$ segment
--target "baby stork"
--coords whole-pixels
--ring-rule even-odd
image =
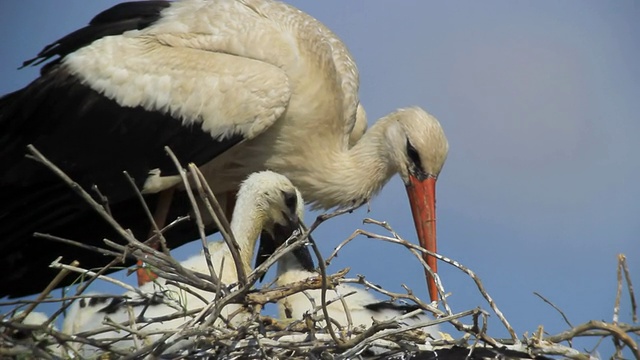
[[[193,319],[199,309],[215,298],[217,294],[186,285],[178,286],[161,277],[154,282],[143,285],[140,290],[150,296],[142,297],[138,292],[128,292],[121,296],[94,296],[90,299],[77,300],[72,306],[63,326],[63,333],[76,334],[104,327],[105,320],[127,326],[134,325],[138,332],[137,344],[148,345],[161,338],[163,330],[178,329]],[[251,175],[241,184],[231,224],[231,229],[239,246],[240,260],[245,273],[249,274],[251,270],[250,266],[257,240],[261,233],[272,234],[273,240],[282,242],[292,234],[284,234],[285,239],[279,239],[277,234],[273,233],[274,226],[295,229],[299,227],[298,209],[303,206],[298,191],[286,177],[269,171],[263,171]],[[212,264],[222,283],[227,285],[237,283],[238,279],[235,262],[225,241],[218,241],[208,245]],[[134,347],[134,335],[126,331],[117,331],[111,330],[92,336],[93,340],[114,340],[113,347],[124,350]],[[207,275],[209,271],[204,251],[181,263],[182,267]],[[232,316],[240,310],[241,305],[233,304],[223,308],[221,316],[233,324],[241,321],[245,316]],[[78,351],[83,356],[89,356],[99,350],[95,347],[82,343]],[[168,321],[158,321],[158,317],[180,315]],[[223,324],[220,320],[215,324]]]

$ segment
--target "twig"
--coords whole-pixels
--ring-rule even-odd
[[[0,321],[0,326],[10,328],[17,330],[36,331],[40,331],[54,338],[58,341],[58,344],[75,343],[87,344],[97,348],[112,352],[119,355],[123,355],[127,353],[125,350],[120,350],[116,348],[112,348],[104,341],[102,339],[98,340],[72,335],[65,334],[54,329],[40,325],[23,324],[18,322],[14,322]]]
[[[120,281],[110,277],[102,275],[99,275],[95,272],[78,267],[74,265],[75,261],[68,265],[59,262],[63,257],[60,257],[51,263],[50,267],[54,268],[59,269],[67,270],[67,272],[71,271],[86,275],[95,277],[102,280],[112,283],[121,287],[129,291],[135,292],[142,295],[143,294],[140,290]]]
[[[400,328],[394,325],[392,329],[388,326],[395,324],[396,320],[392,319],[378,324],[384,324],[383,329],[375,329],[375,325],[371,327],[354,339],[354,346],[344,353],[342,353],[338,359],[350,359],[370,344],[379,339],[409,331],[435,325],[479,313],[479,309],[474,309],[434,320],[423,321],[409,326],[404,326]]]
[[[367,280],[366,280],[365,276],[359,275],[357,279],[344,279],[339,282],[344,283],[357,283],[389,297],[393,300],[400,299],[411,300],[423,309],[428,311],[434,314],[439,317],[449,316],[447,314],[435,307],[425,303],[420,302],[415,296],[412,291],[409,290],[407,294],[402,294],[393,292],[386,290],[375,284]],[[407,289],[409,287],[402,286]]]
[[[308,290],[321,289],[323,284],[321,276],[318,276],[299,281],[294,282],[281,287],[273,288],[247,294],[245,299],[247,304],[255,304],[264,305],[268,303],[274,303],[291,295]],[[344,277],[349,270],[348,267],[347,269],[343,269],[334,274],[327,276],[327,281],[332,284],[338,284],[340,279]]]
[[[613,312],[613,324],[617,324],[619,320],[620,300],[621,300],[623,280],[622,277],[622,267],[623,257],[619,256],[622,254],[618,255],[617,278],[617,282],[616,293]]]
[[[165,150],[173,162],[181,178],[196,218],[196,221],[200,237],[203,244],[203,249],[205,253],[205,259],[207,263],[211,278],[213,283],[218,287],[222,286],[221,281],[216,274],[211,261],[211,256],[207,245],[206,236],[204,230],[204,226],[201,215],[199,211],[197,203],[191,190],[190,184],[186,176],[186,172],[175,155],[169,147],[165,147]]]
[[[109,224],[114,228],[119,235],[128,241],[135,240],[132,235],[119,225],[103,207],[99,204],[77,183],[67,176],[64,172],[51,162],[32,145],[27,145],[27,149],[32,155],[28,156],[43,164],[53,172],[57,176],[63,180],[72,190],[86,201],[94,211],[95,211]]]
[[[415,255],[414,256],[421,258],[423,260],[419,260],[424,269],[434,281],[438,290],[440,297],[440,301],[444,307],[447,314],[452,314],[451,309],[446,299],[444,287],[438,274],[435,273],[427,263],[424,256],[420,256],[419,254],[414,251],[418,250],[411,247],[406,248]],[[400,241],[410,244],[409,242],[400,237],[386,221],[379,221],[374,219],[368,218],[363,219],[363,224],[372,224],[380,226],[384,228],[392,234],[394,238]],[[422,253],[431,253],[424,249],[420,247],[418,248],[423,250]],[[433,256],[437,259],[439,257]]]
[[[321,299],[322,311],[325,318],[326,328],[332,338],[336,343],[340,347],[345,345],[346,341],[345,341],[337,336],[330,321],[330,318],[327,306],[326,294],[328,285],[327,278],[326,267],[324,261],[320,252],[317,246],[309,234],[307,237],[311,245],[318,262],[320,273],[322,280],[321,295]],[[321,217],[319,217],[314,224],[318,224],[324,220],[320,221]],[[313,225],[307,233],[308,235],[313,229]]]
[[[317,227],[326,221],[330,219],[347,213],[351,213],[356,210],[363,205],[363,203],[359,204],[349,207],[343,208],[333,212],[319,215],[314,222],[308,229],[308,233],[312,233]]]
[[[567,317],[562,310],[550,301],[543,296],[537,292],[533,292],[533,294],[537,296],[542,300],[554,308],[563,318],[565,322],[569,327],[573,327],[573,326]]]
[[[397,241],[395,243],[403,245],[415,256],[421,258],[420,262],[423,267],[435,281],[441,299],[440,301],[443,305],[447,314],[453,314],[446,299],[446,294],[439,277],[429,266],[423,258],[423,257],[416,253],[416,248],[426,252],[426,250],[416,245],[414,245],[401,238],[391,227],[386,221],[379,221],[368,218],[363,219],[363,223],[368,224],[372,224],[380,226],[391,232],[391,233]],[[360,235],[365,231],[357,228],[349,237],[343,241],[336,247],[327,260],[327,264],[335,257],[337,257],[338,253],[341,249]],[[443,258],[442,256],[435,254],[434,256],[439,259]]]
[[[277,248],[275,252],[271,255],[259,266],[249,274],[248,283],[253,284],[277,262],[286,254],[300,247],[308,244],[308,237],[301,232],[297,230],[283,243],[287,246],[281,246]]]
[[[556,335],[547,337],[544,340],[557,343],[576,337],[589,330],[597,329],[604,330],[627,345],[631,350],[637,360],[640,360],[640,350],[637,345],[629,335],[620,327],[614,324],[610,324],[600,321],[593,320],[577,326],[571,329]]]
[[[154,236],[149,240],[156,238],[159,240],[160,248],[165,254],[169,254],[166,239],[163,234],[161,230],[155,220],[142,194],[136,185],[135,181],[126,170],[123,173],[130,185],[133,191],[140,203],[153,229]],[[174,191],[172,190],[164,190],[167,191]]]
[[[41,301],[47,297],[52,290],[56,288],[59,283],[69,274],[70,270],[63,268],[59,272],[54,278],[40,294],[33,303],[28,306],[18,317],[20,321],[27,317],[37,306]],[[75,260],[71,263],[71,266],[78,266],[79,262]],[[59,261],[62,257],[58,257],[56,261]]]
[[[497,307],[494,301],[486,291],[481,281],[474,272],[456,261],[435,253],[433,253],[417,245],[412,244],[402,239],[397,239],[358,229],[355,232],[366,237],[403,245],[411,250],[415,250],[419,252],[426,252],[430,255],[435,257],[442,261],[459,269],[471,277],[482,295],[487,301],[494,312],[508,331],[512,339],[517,342],[519,341],[515,332],[500,310]],[[414,253],[419,259],[423,259],[418,254]],[[438,282],[436,276],[436,284]]]
[[[116,264],[122,261],[118,258],[115,258],[108,264],[100,269],[96,274],[96,276],[91,277],[89,280],[85,281],[77,287],[76,292],[76,296],[80,295],[97,279],[102,276],[112,267]],[[50,316],[48,320],[44,325],[47,325],[53,321],[69,307],[73,303],[70,301],[62,304],[62,306]]]
[[[0,306],[9,306],[30,304],[35,303],[39,304],[50,303],[59,303],[71,301],[79,299],[104,298],[111,298],[115,296],[109,295],[91,294],[93,295],[86,295],[66,296],[62,298],[48,298],[37,301],[38,300],[19,299],[14,301],[0,302]]]
[[[35,232],[33,235],[34,237],[63,243],[78,247],[87,250],[99,253],[104,255],[108,255],[116,257],[121,257],[121,253],[102,248],[95,246],[85,244],[78,241],[73,240],[55,236],[54,235],[46,234]]]
[[[633,321],[634,323],[638,322],[638,309],[637,305],[634,291],[631,279],[629,272],[628,265],[626,261],[626,256],[623,254],[619,254],[618,257],[622,267],[624,271],[626,282],[627,282],[630,299],[632,310]]]
[[[91,190],[95,193],[102,206],[109,215],[113,215],[111,213],[111,208],[110,210],[108,198],[104,195],[102,193],[99,189],[97,185],[96,186],[95,184],[91,186]]]
[[[201,273],[202,279],[195,273],[191,271],[187,271],[182,265],[170,256],[168,256],[134,239],[133,239],[128,246],[119,245],[108,240],[104,240],[107,245],[122,251],[133,248],[130,253],[137,258],[144,258],[146,263],[155,267],[154,271],[160,276],[169,280],[178,280],[200,288],[207,291],[215,292],[217,288],[217,284],[213,283],[211,277],[206,277]],[[160,268],[165,267],[166,272]]]
[[[247,284],[247,276],[245,266],[241,259],[240,252],[240,248],[231,229],[228,221],[217,199],[199,169],[193,164],[189,164],[189,170],[196,185],[197,189],[205,203],[206,207],[221,233],[226,244],[230,252],[235,264],[238,281],[241,285]]]

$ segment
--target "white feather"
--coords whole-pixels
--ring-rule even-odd
[[[383,321],[393,319],[404,315],[403,310],[390,308],[374,310],[370,309],[366,306],[382,302],[377,297],[363,288],[340,283],[335,289],[327,290],[326,299],[328,303],[327,309],[330,317],[343,327],[352,326],[362,328],[370,327],[374,321]],[[305,314],[311,314],[315,316],[322,316],[321,305],[321,290],[308,290],[301,293],[292,294],[278,302],[279,318],[284,319],[301,320]],[[284,286],[300,281],[319,276],[318,272],[305,270],[293,252],[289,251],[278,260],[277,277],[277,285]],[[423,313],[409,318],[403,319],[401,323],[409,325],[428,321],[429,317]],[[304,201],[299,194],[296,211],[300,220],[304,219]],[[435,324],[424,329],[434,336],[437,336],[439,329]]]
[[[376,296],[362,288],[340,283],[335,289],[327,290],[326,301],[331,302],[327,307],[329,316],[345,329],[349,326],[348,315],[351,319],[351,326],[363,329],[371,326],[374,320],[378,322],[398,318],[406,313],[396,309],[370,310],[366,306],[382,302]],[[283,319],[301,320],[305,314],[310,314],[316,317],[322,317],[321,304],[321,290],[308,290],[289,296],[279,302],[279,315]],[[298,261],[291,251],[279,260],[277,285],[284,286],[296,282],[319,276],[318,272],[313,272],[302,269]],[[424,314],[402,320],[401,322],[408,325],[426,321],[430,318]],[[429,326],[428,331],[435,334],[438,330],[437,326]],[[340,300],[341,296],[344,301]]]
[[[146,28],[100,39],[63,58],[63,65],[87,85],[124,106],[142,106],[148,110],[168,113],[186,125],[200,126],[217,139],[241,133],[247,140],[213,159],[201,169],[217,194],[237,190],[238,183],[252,172],[269,169],[287,176],[314,206],[324,208],[362,203],[374,196],[396,172],[407,181],[407,158],[404,154],[408,138],[423,158],[435,161],[424,169],[436,176],[446,156],[447,144],[437,120],[423,111],[398,111],[380,120],[365,134],[366,118],[358,97],[359,77],[356,65],[344,43],[316,19],[286,4],[265,0],[184,0],[174,2],[162,12],[159,20]],[[158,191],[176,183],[152,180],[144,192]],[[388,130],[396,128],[403,137],[388,137]],[[427,147],[421,139],[430,139]]]
[[[69,334],[76,334],[102,328],[107,321],[133,326],[137,329],[140,336],[135,339],[125,331],[109,331],[92,336],[94,340],[117,339],[117,349],[130,349],[150,344],[160,338],[163,334],[158,332],[164,330],[178,330],[191,320],[194,315],[184,315],[189,311],[201,308],[207,304],[201,298],[208,302],[215,299],[215,293],[205,291],[188,286],[189,292],[168,283],[162,277],[153,282],[142,285],[139,290],[146,294],[146,298],[161,296],[162,300],[151,304],[135,292],[127,292],[121,297],[127,301],[115,307],[111,299],[103,301],[78,300],[74,302],[67,317],[64,322],[63,331]],[[284,224],[286,215],[289,211],[284,201],[283,192],[296,192],[290,181],[283,176],[269,171],[252,174],[241,186],[233,216],[231,227],[240,248],[241,263],[246,273],[250,272],[252,259],[257,239],[263,229],[269,230],[276,223]],[[238,281],[235,265],[230,251],[225,242],[220,241],[209,244],[213,266],[222,282],[227,285]],[[191,270],[205,274],[209,273],[204,251],[182,262],[182,266]],[[242,311],[233,318],[229,317],[241,306],[232,304],[225,307],[221,315],[229,319],[232,324],[236,324],[245,319],[245,315]],[[98,349],[87,345],[77,344],[76,349],[84,356],[92,356]],[[158,322],[154,318],[176,314],[181,316],[168,321]],[[193,339],[187,339],[175,345],[183,346]],[[216,324],[222,323],[219,319]]]

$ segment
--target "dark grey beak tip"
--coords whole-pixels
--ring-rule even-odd
[[[296,213],[294,215],[289,218],[289,221],[292,226],[292,228],[296,228],[296,229],[300,228],[300,220]]]

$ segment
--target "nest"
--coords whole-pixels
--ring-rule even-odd
[[[457,262],[438,254],[428,253],[455,267],[470,277],[488,306],[462,311],[454,311],[447,302],[447,294],[440,281],[435,277],[442,300],[438,304],[422,301],[406,285],[402,293],[389,291],[368,281],[365,277],[347,278],[348,268],[333,274],[327,274],[325,265],[356,237],[362,236],[395,244],[409,250],[426,270],[434,275],[421,256],[426,250],[401,238],[387,223],[370,219],[364,221],[380,226],[382,234],[357,229],[338,246],[330,256],[324,259],[309,235],[322,223],[351,210],[347,209],[321,216],[303,233],[297,233],[251,274],[239,274],[238,284],[221,284],[211,266],[209,275],[197,274],[183,267],[165,251],[159,251],[136,239],[118,224],[101,205],[32,147],[33,157],[46,165],[83,197],[128,240],[128,244],[124,245],[105,240],[105,248],[95,250],[113,257],[114,261],[98,271],[82,269],[75,260],[66,264],[59,258],[50,265],[60,272],[35,300],[19,300],[0,304],[12,310],[0,316],[0,358],[32,359],[82,358],[76,349],[83,344],[96,348],[99,359],[136,359],[147,358],[170,359],[284,359],[351,359],[355,358],[418,359],[546,358],[554,355],[575,359],[591,359],[593,355],[572,347],[572,339],[584,336],[608,337],[614,342],[616,351],[612,358],[622,358],[625,352],[640,360],[640,351],[633,337],[640,335],[634,293],[624,255],[618,257],[618,289],[612,322],[592,321],[574,326],[559,334],[547,335],[541,325],[535,334],[518,336],[474,272]],[[104,301],[104,295],[87,295],[83,293],[94,280],[108,281],[130,291],[138,291],[142,300],[162,302],[165,298],[142,292],[103,273],[125,258],[143,259],[157,274],[187,291],[191,287],[217,293],[216,300],[203,299],[207,305],[194,309],[177,309],[175,315],[154,318],[139,316],[122,323],[106,321],[94,331],[68,335],[51,325],[67,311],[73,300]],[[376,322],[370,328],[340,327],[328,319],[326,296],[313,312],[300,319],[282,321],[261,314],[263,306],[304,290],[322,289],[323,293],[341,283],[356,283],[378,293],[381,298],[417,306],[418,310],[393,320]],[[320,268],[319,276],[278,288],[271,284],[256,289],[256,281],[286,253],[299,246],[313,246]],[[224,239],[233,251],[237,246],[216,200],[195,165],[183,170],[173,156],[187,190],[207,203],[212,218],[217,219]],[[85,280],[74,293],[61,298],[52,297],[51,292],[63,278],[77,273]],[[183,325],[157,333],[153,341],[146,340],[145,324],[185,317],[189,318]],[[630,297],[634,324],[627,324],[617,321],[625,283]],[[230,304],[241,304],[245,310],[242,320],[233,323],[219,321],[223,307]],[[494,313],[511,336],[507,339],[493,338],[486,317]],[[44,302],[61,304],[56,312],[36,321],[27,316]],[[433,315],[433,319],[409,326],[401,326],[402,319],[425,311]],[[457,333],[443,334],[429,334],[428,326],[443,323],[451,324]],[[198,227],[204,229],[198,207],[193,206]],[[114,338],[98,338],[99,333],[118,331]],[[132,348],[124,348],[118,343],[125,340],[133,342]],[[202,233],[203,249],[208,250],[205,237]],[[55,241],[74,242],[50,236]],[[563,316],[562,311],[544,299]]]

